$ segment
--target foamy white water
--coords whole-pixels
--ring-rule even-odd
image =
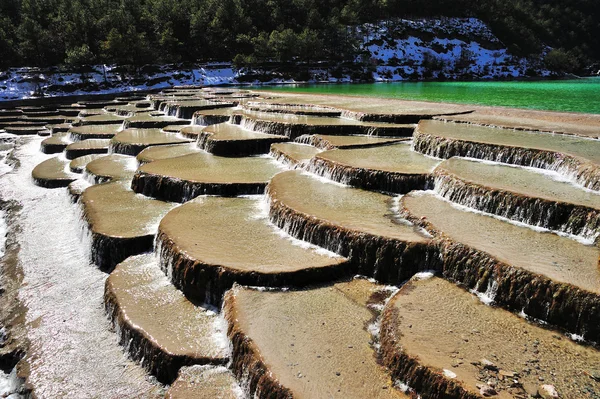
[[[31,366],[30,383],[34,386],[37,397],[42,398],[70,397],[75,398],[151,398],[163,396],[165,390],[150,378],[141,367],[127,358],[119,345],[104,311],[103,296],[106,275],[90,264],[87,250],[81,242],[76,206],[70,202],[66,189],[44,189],[34,185],[30,174],[35,165],[50,157],[39,152],[40,138],[21,138],[14,155],[20,160],[20,167],[0,178],[0,196],[4,199],[14,199],[21,204],[22,208],[17,219],[20,229],[16,237],[21,246],[19,256],[24,275],[23,284],[18,296],[28,309],[26,317],[30,347],[26,357]]]

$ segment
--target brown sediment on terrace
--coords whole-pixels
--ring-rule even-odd
[[[521,312],[596,342],[600,342],[600,325],[596,322],[600,316],[600,271],[598,264],[600,249],[592,245],[585,245],[571,239],[517,225],[483,214],[462,210],[432,193],[417,193],[404,196],[401,200],[401,211],[404,216],[425,228],[438,239],[443,262],[443,276],[489,296],[496,304],[516,312]]]
[[[105,107],[106,111],[113,112],[117,115],[126,117],[134,115],[138,113],[146,112],[150,112],[154,111],[154,109],[151,102],[147,101],[141,101],[139,102],[131,103],[127,105],[118,106],[110,107]]]
[[[287,143],[278,143],[271,145],[270,151],[270,155],[278,161],[283,163],[291,167],[302,167],[311,159],[316,155],[322,151],[310,145],[290,142]]]
[[[92,116],[103,115],[107,115],[106,111],[102,108],[93,108],[87,109],[82,107],[78,115],[79,118],[83,118]]]
[[[293,140],[303,135],[312,134],[339,135],[364,135],[394,137],[410,137],[414,131],[414,124],[395,124],[371,122],[365,122],[340,118],[306,116],[298,115],[291,115],[249,111],[245,111],[232,116],[232,121],[249,130],[270,134],[286,136]]]
[[[63,132],[61,133],[55,133],[50,137],[42,141],[40,146],[40,150],[44,153],[49,154],[60,153],[64,151],[67,145],[71,144],[68,133]]]
[[[27,117],[33,117],[37,116],[41,117],[46,116],[55,116],[60,114],[60,113],[57,109],[53,108],[44,108],[42,107],[38,108],[23,109],[23,110],[22,114]]]
[[[500,164],[492,164],[457,158],[452,158],[445,161],[434,171],[436,191],[450,201],[482,211],[532,225],[560,231],[593,239],[600,234],[600,193],[586,190],[565,181],[559,181],[552,177],[534,170]]]
[[[179,132],[183,137],[193,140],[197,140],[205,128],[205,126],[197,125],[185,125],[187,126],[182,126]]]
[[[235,156],[239,157],[263,154],[267,154],[270,150],[271,144],[288,141],[290,140],[285,136],[282,136],[251,131],[243,128],[241,126],[229,123],[220,123],[222,124],[213,125],[206,127],[198,134],[198,139],[197,144],[199,148],[216,155],[223,156]]]
[[[32,177],[36,185],[47,188],[53,188],[66,187],[73,181],[77,179],[77,175],[72,174],[66,170],[69,162],[58,157],[54,157],[42,162],[35,167],[32,172]]]
[[[0,115],[0,127],[4,126],[6,123],[6,125],[10,125],[11,123],[18,122],[23,120],[23,117],[21,116],[4,116]]]
[[[80,141],[69,144],[65,149],[65,154],[66,158],[71,160],[85,155],[98,154],[105,154],[109,152],[110,139],[89,139],[88,140]]]
[[[79,120],[78,125],[84,125],[82,126],[93,125],[101,125],[114,124],[121,125],[125,119],[125,117],[107,113],[102,113],[104,114],[100,114],[89,116],[83,117]]]
[[[159,220],[174,206],[172,204],[147,198],[136,194],[129,189],[126,182],[114,182],[89,187],[82,194],[80,200],[82,207],[84,221],[87,222],[91,237],[92,244],[91,253],[93,262],[103,270],[110,271],[114,266],[130,256],[150,251],[153,247],[153,243]]]
[[[185,125],[190,124],[190,120],[180,119],[175,117],[163,116],[155,116],[148,114],[139,114],[124,120],[124,127],[127,129],[131,129],[135,128],[140,129],[159,129],[167,126],[174,125]]]
[[[557,333],[530,323],[524,319],[501,309],[485,305],[472,294],[457,286],[440,278],[433,277],[425,280],[412,279],[387,303],[382,320],[381,337],[383,363],[391,372],[393,378],[404,382],[424,398],[451,397],[461,399],[482,398],[481,387],[491,388],[496,394],[490,396],[506,399],[518,397],[531,397],[540,386],[546,384],[553,385],[562,398],[594,398],[600,387],[600,382],[590,377],[590,371],[595,370],[600,361],[600,352],[594,348],[580,345]]]
[[[438,249],[431,243],[430,239],[416,231],[414,227],[405,220],[398,218],[393,209],[395,199],[390,196],[323,181],[299,171],[287,171],[274,176],[269,185],[267,191],[270,202],[270,219],[277,226],[293,236],[349,258],[357,265],[360,274],[373,277],[382,282],[394,284],[399,284],[422,270],[440,270]]]
[[[198,364],[224,364],[228,358],[227,348],[215,338],[218,334],[225,334],[225,331],[219,331],[219,322],[215,313],[192,303],[180,292],[168,282],[167,278],[162,272],[154,255],[147,254],[131,257],[117,265],[106,281],[104,298],[105,308],[115,327],[119,329],[119,343],[126,347],[130,356],[144,367],[162,383],[172,383],[177,377],[180,367]]]
[[[78,126],[72,127],[69,131],[70,136],[73,141],[81,141],[89,139],[109,139],[113,137],[121,130],[121,125],[117,124],[110,124],[106,125],[92,125]]]
[[[178,135],[173,133],[166,133],[158,129],[125,129],[114,136],[110,142],[110,151],[114,153],[136,156],[143,150],[149,147],[185,143],[190,141],[190,140],[182,138]]]
[[[463,123],[468,123],[485,126],[492,126],[513,129],[536,131],[600,138],[600,117],[594,114],[572,113],[515,109],[507,109],[503,107],[485,107],[470,114],[441,116],[434,118],[440,120]]]
[[[2,128],[7,129],[5,128],[16,127],[29,127],[41,129],[45,129],[45,127],[46,123],[40,122],[27,121],[20,118],[20,119],[10,122],[5,122],[1,124]]]
[[[413,149],[426,155],[447,159],[455,156],[468,157],[519,165],[554,170],[564,175],[571,176],[579,183],[590,189],[600,190],[600,141],[573,136],[521,131],[437,121],[422,121],[415,130]]]
[[[307,135],[298,137],[295,141],[314,146],[320,149],[329,150],[339,148],[339,149],[364,148],[389,144],[409,140],[409,138],[387,138],[368,136],[337,136],[317,134],[313,135]]]
[[[120,154],[102,155],[95,159],[90,160],[85,166],[85,173],[89,180],[95,184],[104,183],[108,181],[118,181],[116,180],[130,181],[134,174],[137,167],[137,163],[134,157]]]
[[[411,150],[410,145],[403,143],[374,147],[354,149],[339,149],[322,152],[311,159],[307,169],[316,174],[341,183],[368,190],[382,191],[403,194],[413,190],[423,190],[432,186],[432,171],[440,162]]]
[[[60,124],[56,124],[46,125],[46,128],[50,130],[53,134],[56,133],[61,133],[68,132],[71,128],[72,127],[71,123],[64,123]]]
[[[108,106],[112,106],[125,105],[129,102],[126,100],[119,100],[114,99],[110,100],[102,100],[84,101],[80,101],[76,104],[84,108],[102,108]]]
[[[195,143],[185,143],[183,144],[178,144],[158,146],[149,147],[140,152],[136,157],[137,161],[141,165],[162,159],[174,158],[185,155],[196,153],[200,151],[197,147]]]
[[[192,121],[193,125],[209,126],[214,124],[223,123],[229,121],[234,112],[234,108],[222,108],[220,109],[198,111],[193,114]]]
[[[330,107],[325,107],[308,104],[288,104],[282,103],[260,102],[248,102],[242,105],[242,108],[249,111],[268,112],[301,115],[328,117],[339,117],[343,114],[341,110]]]
[[[243,392],[232,373],[226,367],[196,366],[181,368],[178,376],[167,392],[165,399],[240,399],[240,394]]]
[[[204,99],[200,96],[194,94],[196,93],[169,93],[169,95],[153,95],[149,96],[149,101],[151,102],[154,109],[160,111],[164,111],[168,102],[176,101],[181,103],[188,101],[196,101]]]
[[[282,169],[271,158],[252,157],[240,158],[220,157],[204,152],[200,152],[173,158],[158,160],[141,166],[136,173],[132,182],[133,191],[152,197],[175,202],[184,202],[200,195],[211,195],[232,196],[252,194],[262,194],[269,180]]]
[[[178,133],[184,128],[188,126],[186,125],[168,125],[170,126],[166,126],[161,129],[163,132],[170,133]]]
[[[364,280],[355,280],[331,286],[302,291],[266,292],[237,287],[227,293],[224,306],[226,318],[229,324],[228,335],[233,345],[232,368],[237,377],[247,379],[249,392],[256,397],[283,398],[409,398],[406,394],[395,388],[394,383],[384,368],[378,364],[371,344],[373,338],[366,328],[375,314],[369,305],[374,295],[380,295],[382,287]]]
[[[9,133],[21,136],[22,135],[42,135],[44,132],[49,133],[49,131],[43,124],[38,126],[30,125],[17,126],[13,125],[9,126],[4,126],[4,130]]]
[[[101,154],[93,154],[91,155],[87,155],[76,158],[72,160],[69,164],[69,169],[74,173],[84,173],[87,164],[97,159],[107,155]]]
[[[192,119],[194,113],[198,111],[219,109],[222,108],[230,108],[235,106],[236,104],[232,102],[219,102],[199,99],[196,101],[187,101],[179,102],[176,100],[167,102],[162,107],[166,115],[184,119]]]
[[[407,101],[395,99],[353,96],[307,94],[309,93],[290,93],[259,91],[260,95],[271,94],[275,99],[263,101],[285,104],[308,104],[332,107],[342,110],[344,117],[365,121],[393,123],[416,123],[424,119],[430,119],[435,116],[468,113],[472,112],[475,108],[471,106],[414,101]]]
[[[69,118],[64,116],[58,115],[56,116],[50,116],[30,117],[26,117],[22,118],[23,121],[37,123],[46,125],[47,124],[60,124],[64,123],[73,119],[74,118]]]
[[[0,110],[0,118],[9,117],[19,117],[23,115],[23,110],[19,109],[4,109]]]
[[[353,272],[354,268],[347,259],[333,254],[321,253],[315,248],[300,246],[284,236],[268,220],[266,214],[261,216],[262,199],[205,197],[196,199],[172,210],[161,220],[157,240],[160,244],[161,266],[171,278],[172,283],[189,298],[217,305],[221,303],[223,293],[236,283],[254,286],[283,287],[300,287],[319,282],[330,281]]]

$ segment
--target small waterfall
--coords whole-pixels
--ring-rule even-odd
[[[232,116],[222,115],[214,115],[194,113],[192,120],[192,125],[208,126],[223,123],[228,122],[232,123]]]
[[[466,207],[530,225],[582,237],[585,240],[594,242],[600,234],[600,211],[589,207],[525,196],[507,191],[494,190],[474,184],[466,182],[455,176],[442,170],[435,170],[434,189],[439,195],[452,202]]]
[[[125,356],[117,343],[101,306],[106,275],[89,263],[89,244],[81,242],[80,221],[66,190],[48,190],[35,186],[31,179],[31,170],[39,163],[48,158],[39,152],[40,139],[36,137],[19,138],[16,154],[20,164],[13,173],[7,174],[0,179],[0,189],[3,198],[16,200],[21,206],[14,222],[18,228],[13,237],[19,242],[18,262],[22,267],[23,283],[19,289],[19,298],[27,304],[27,311],[23,317],[28,330],[27,337],[31,344],[24,359],[28,366],[27,381],[46,397],[92,397],[101,392],[112,392],[121,397],[141,397],[154,398],[163,397],[160,386],[148,379],[144,370]],[[69,350],[56,351],[57,343],[68,343]],[[86,361],[86,359],[102,359],[102,361]]]
[[[401,194],[405,194],[414,190],[426,190],[432,187],[432,177],[428,174],[407,174],[391,172],[379,170],[372,170],[343,165],[337,163],[317,156],[311,159],[306,170],[317,175],[339,183],[368,190]]]
[[[455,156],[472,158],[549,170],[554,171],[591,190],[600,191],[600,167],[588,161],[565,154],[550,151],[472,142],[445,138],[421,133],[416,130],[414,137],[412,150],[428,156],[444,159],[448,159]]]
[[[263,194],[267,183],[236,183],[228,184],[195,182],[187,181],[166,176],[156,175],[138,171],[134,176],[132,180],[132,190],[137,193],[150,197],[166,201],[183,203],[201,195],[237,196],[242,195],[254,195]]]
[[[434,270],[441,271],[440,257],[437,246],[426,243],[413,243],[362,232],[335,225],[323,220],[295,211],[273,197],[273,193],[267,187],[267,192],[270,205],[269,217],[272,223],[290,235],[298,239],[326,249],[339,255],[349,258],[356,267],[356,274],[372,277],[385,284],[401,284],[419,271]]]
[[[239,124],[243,128],[247,130],[259,132],[267,134],[285,136],[293,139],[301,134],[295,133],[302,128],[302,125],[296,125],[280,122],[263,120],[252,118],[244,115]]]
[[[600,342],[600,324],[596,323],[600,315],[600,297],[595,293],[583,290],[571,285],[554,281],[547,277],[505,263],[486,253],[446,237],[427,222],[413,215],[405,208],[400,212],[408,220],[430,232],[434,237],[441,259],[441,268],[443,277],[459,284],[483,298],[492,299],[495,305],[514,311],[523,310],[526,314],[575,334],[580,334],[588,341]]]
[[[247,393],[249,397],[266,397],[289,398],[293,397],[292,392],[281,384],[268,370],[256,346],[250,338],[246,336],[243,330],[239,327],[237,318],[235,316],[236,287],[227,293],[224,300],[223,312],[228,323],[228,334],[229,339],[232,344],[232,371]]]

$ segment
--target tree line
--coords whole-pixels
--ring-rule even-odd
[[[281,62],[326,60],[336,62],[352,60],[356,53],[357,42],[348,28],[358,24],[394,18],[446,17],[477,17],[489,24],[493,31],[515,54],[524,56],[538,53],[544,44],[557,48],[550,60],[560,68],[570,71],[580,71],[587,65],[600,60],[600,8],[597,0],[481,0],[477,2],[463,0],[292,0],[0,0],[0,68],[19,66],[81,65],[99,63],[136,65],[214,60],[251,64],[274,61]]]

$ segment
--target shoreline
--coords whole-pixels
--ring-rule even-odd
[[[559,123],[563,125],[578,125],[598,129],[598,135],[600,135],[600,114],[576,112],[544,110],[521,108],[498,106],[492,106],[446,102],[438,102],[422,100],[407,100],[395,98],[383,97],[320,93],[292,92],[283,92],[264,90],[256,90],[257,93],[265,94],[282,97],[305,97],[344,98],[355,100],[363,100],[367,97],[378,103],[388,103],[385,105],[396,103],[398,107],[407,106],[414,106],[435,107],[446,106],[455,107],[461,109],[474,111],[470,114],[476,113],[485,116],[495,115],[516,117],[517,118],[538,120],[544,122]],[[589,136],[588,132],[585,136]]]

